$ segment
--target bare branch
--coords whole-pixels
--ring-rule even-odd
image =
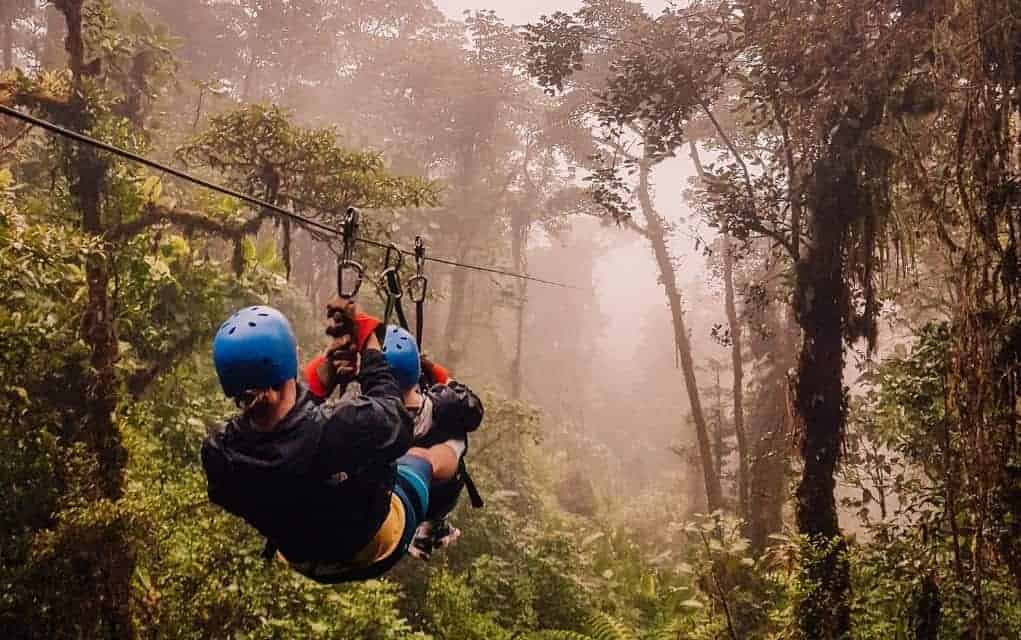
[[[191,230],[197,230],[228,239],[237,240],[253,230],[265,215],[261,214],[239,226],[230,225],[195,212],[151,204],[144,209],[143,213],[139,218],[112,228],[105,234],[108,240],[118,240],[130,238],[157,224],[164,223],[170,223]]]
[[[704,101],[700,101],[700,105],[705,113],[712,123],[719,136],[735,159],[741,168],[749,202],[757,217],[757,209],[755,203],[756,198],[751,178],[750,172],[744,159],[709,107]]]
[[[0,147],[0,153],[5,153],[14,148],[21,139],[31,130],[31,126],[25,126],[21,131],[16,134],[2,147]]]
[[[897,119],[905,142],[909,149],[917,171],[915,179],[920,186],[923,203],[933,214],[938,237],[954,252],[960,251],[960,247],[952,239],[946,227],[943,214],[945,210],[945,206],[937,201],[936,197],[933,195],[928,171],[926,171],[920,154],[914,142],[902,115]]]
[[[697,173],[700,180],[705,181],[708,176],[700,157],[696,142],[693,140],[689,140],[689,154],[692,160]]]
[[[627,159],[632,162],[637,162],[639,157],[630,151],[618,141],[602,138],[595,138],[594,141],[613,150]]]
[[[743,220],[743,222],[748,229],[771,239],[793,256],[797,250],[791,239],[780,230],[775,228],[769,227],[763,224],[756,214],[752,218]],[[704,181],[710,176],[701,161],[697,146],[694,141],[689,141],[689,150],[692,160],[700,179]]]
[[[803,213],[801,199],[801,190],[799,183],[797,168],[790,133],[790,123],[778,100],[774,96],[771,100],[774,117],[780,127],[782,138],[782,144],[787,172],[788,200],[791,213],[791,222],[790,241],[792,250],[791,254],[794,261],[798,261],[800,257],[801,230]]]
[[[628,217],[621,222],[622,226],[638,234],[644,238],[649,238],[649,232],[647,228],[640,225],[631,217]]]

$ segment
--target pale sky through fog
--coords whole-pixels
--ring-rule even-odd
[[[657,281],[657,270],[647,243],[636,240],[632,234],[621,230],[619,240],[620,248],[609,251],[596,272],[600,306],[609,323],[606,329],[608,335],[625,335],[634,331],[635,321],[653,310],[669,314],[664,293]],[[524,24],[557,11],[573,12],[581,5],[581,0],[435,0],[436,5],[452,19],[462,19],[464,10],[491,9],[511,24]],[[681,193],[694,172],[687,155],[665,162],[654,173],[657,209],[668,219],[676,221],[688,212]],[[705,276],[705,259],[694,251],[692,235],[686,223],[681,223],[672,243],[674,254],[681,262],[677,275],[688,301],[695,297],[694,287],[702,287]],[[646,0],[643,4],[651,15],[659,14],[667,5],[669,0]],[[696,336],[695,344],[706,343],[705,336]],[[620,356],[631,358],[635,354],[627,351]],[[721,306],[721,322],[725,320]],[[536,274],[551,277],[555,274]]]
[[[581,5],[581,0],[435,0],[437,6],[450,17],[460,18],[465,10],[481,9],[495,9],[499,15],[512,24],[522,24],[536,19],[543,14],[551,14],[556,11],[572,12]],[[667,4],[666,0],[646,0],[643,4],[650,13],[655,14],[660,12]]]

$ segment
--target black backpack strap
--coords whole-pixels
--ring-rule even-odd
[[[465,489],[467,490],[472,506],[477,509],[484,507],[484,501],[473,479],[466,468],[464,457],[462,457],[459,464],[459,471],[464,483]]]

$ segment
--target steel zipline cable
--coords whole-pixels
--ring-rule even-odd
[[[87,145],[186,181],[223,194],[296,221],[308,227],[340,238],[344,236],[342,230],[288,210],[267,201],[196,176],[141,155],[104,142],[10,107],[0,104],[0,113],[81,144]],[[567,289],[584,290],[581,287],[496,268],[465,263],[441,257],[425,256],[425,261],[507,277],[515,278]],[[390,244],[362,237],[356,237],[357,242],[384,249],[391,248]],[[401,255],[414,256],[414,252],[399,248]]]

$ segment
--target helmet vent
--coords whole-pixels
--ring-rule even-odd
[[[228,333],[228,335],[233,335],[235,332],[237,327],[231,327],[231,328]]]
[[[251,327],[255,327],[257,326],[255,322],[251,322],[251,321],[247,324]]]
[[[265,313],[259,313],[258,315],[261,317],[269,317],[269,314]]]

